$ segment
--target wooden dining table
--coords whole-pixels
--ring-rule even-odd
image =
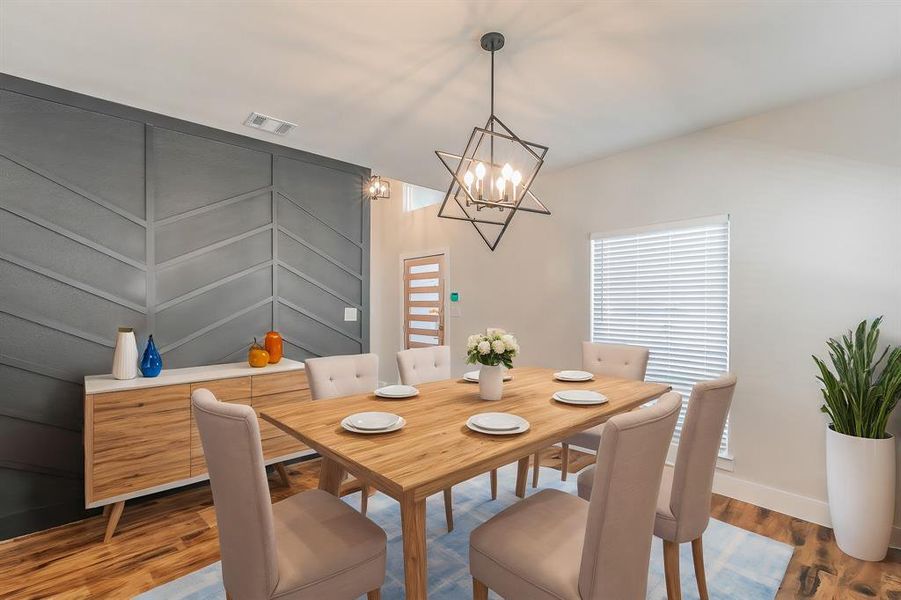
[[[530,455],[587,428],[603,423],[613,416],[633,409],[671,390],[667,385],[599,376],[588,382],[577,383],[556,381],[551,368],[514,368],[512,381],[505,382],[502,400],[486,402],[479,399],[478,384],[456,378],[418,385],[419,395],[403,400],[382,399],[371,393],[286,405],[263,411],[260,416],[317,451],[322,457],[319,488],[337,495],[346,471],[400,502],[403,541],[406,599],[427,599],[426,497],[473,477],[517,461],[516,495],[524,497]],[[339,423],[348,415],[366,411],[386,411],[402,416],[406,422],[402,429],[389,433],[364,435],[345,431]],[[465,423],[470,416],[484,412],[508,412],[524,418],[531,424],[528,431],[514,435],[487,435],[470,430]],[[604,394],[609,401],[602,405],[576,406],[553,401],[554,392],[569,389],[590,389]]]

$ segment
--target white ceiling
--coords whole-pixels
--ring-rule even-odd
[[[440,188],[447,178],[433,150],[461,151],[472,125],[483,124],[488,114],[488,55],[477,46],[481,33],[497,29],[507,35],[507,45],[497,56],[497,114],[521,137],[551,146],[546,168],[557,168],[823,94],[880,80],[901,73],[901,2],[714,1],[658,2],[375,1],[291,2],[0,0],[0,71],[371,167],[381,174]],[[241,126],[253,110],[301,124],[289,137],[280,138]]]

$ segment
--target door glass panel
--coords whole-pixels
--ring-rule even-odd
[[[435,287],[439,285],[439,281],[438,277],[433,279],[418,279],[410,280],[410,288],[427,287]]]
[[[439,299],[439,294],[434,292],[430,293],[411,293],[408,298],[412,301],[432,301],[437,302]]]
[[[435,272],[439,272],[439,265],[434,263],[430,264],[414,265],[409,268],[409,273],[414,274]]]

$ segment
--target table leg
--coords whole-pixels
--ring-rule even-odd
[[[319,489],[326,491],[336,496],[340,497],[340,491],[341,485],[344,475],[344,469],[340,464],[326,457],[322,457],[321,462],[319,482]]]
[[[516,496],[524,499],[526,488],[530,457],[526,456],[518,461],[515,489]]]
[[[426,531],[425,521],[426,507],[425,499],[417,500],[410,494],[403,496],[400,502],[403,540],[404,562],[406,598],[412,600],[426,600],[428,591]]]

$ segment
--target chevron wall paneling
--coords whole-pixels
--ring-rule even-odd
[[[0,540],[85,516],[82,477],[83,375],[109,372],[117,326],[135,327],[141,351],[147,335],[153,332],[167,368],[244,360],[250,340],[274,327],[282,333],[290,359],[368,350],[369,208],[362,195],[368,169],[115,104],[0,74],[0,490]],[[360,320],[344,322],[344,307],[358,307]]]

